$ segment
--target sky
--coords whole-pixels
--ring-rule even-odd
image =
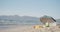
[[[60,0],[0,0],[0,15],[16,15],[23,16],[27,16],[40,17],[44,15],[47,15],[52,17],[58,19],[60,18]]]

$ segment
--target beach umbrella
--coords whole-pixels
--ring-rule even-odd
[[[53,18],[49,16],[44,15],[44,16],[40,18],[40,21],[44,24],[48,23],[46,22],[51,23],[55,22],[57,21]]]

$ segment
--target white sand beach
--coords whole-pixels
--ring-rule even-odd
[[[15,26],[12,28],[11,28],[0,30],[0,32],[60,32],[60,28],[57,26],[51,27],[47,27],[39,29],[34,29],[33,25],[23,25],[19,26]]]

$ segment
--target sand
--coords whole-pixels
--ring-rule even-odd
[[[60,30],[59,26],[47,27],[46,27],[39,29],[34,29],[34,27],[32,27],[36,25],[21,25],[17,26],[19,25],[15,26],[12,28],[11,28],[0,30],[0,32],[60,32]]]

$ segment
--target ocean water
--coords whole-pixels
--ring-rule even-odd
[[[41,22],[35,21],[24,21],[26,22],[22,21],[23,22],[19,21],[0,21],[0,31],[2,29],[6,29],[14,27],[14,25],[39,25],[40,23]]]
[[[3,29],[11,28],[9,27],[11,26],[3,25],[1,27],[0,25],[0,30]]]
[[[42,23],[39,21],[24,21],[26,22],[22,21],[0,21],[0,30],[3,29],[13,28],[14,26],[19,25],[17,26],[22,25],[40,25]],[[59,24],[59,22],[56,23]]]

